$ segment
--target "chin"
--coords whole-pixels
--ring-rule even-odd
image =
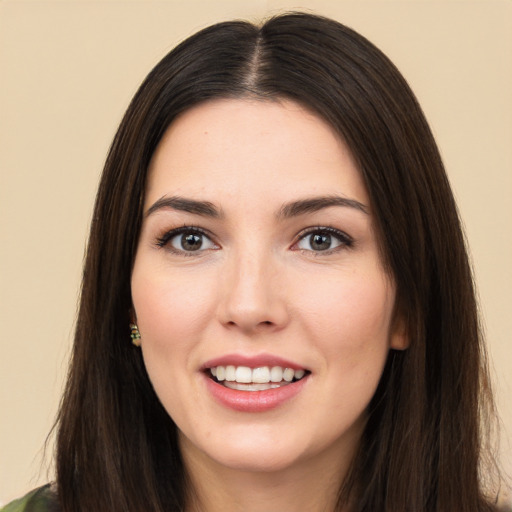
[[[210,456],[219,464],[229,469],[241,472],[254,473],[273,473],[283,471],[295,466],[299,463],[299,457],[297,454],[283,453],[278,452],[274,449],[265,450],[260,448],[243,450],[234,450],[230,453],[214,454]]]
[[[192,455],[194,459],[199,460],[212,465],[242,472],[277,472],[292,467],[300,461],[307,449],[301,447],[302,443],[296,439],[287,438],[285,443],[282,438],[273,436],[266,437],[264,433],[255,429],[254,435],[237,435],[232,432],[224,432],[222,438],[212,436],[208,438],[208,444],[198,443],[181,435],[180,440],[182,453]]]

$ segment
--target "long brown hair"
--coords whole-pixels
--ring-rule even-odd
[[[244,22],[225,22],[205,29],[180,44],[151,71],[129,106],[110,149],[98,191],[87,252],[72,362],[58,421],[57,470],[59,496],[64,512],[97,511],[122,512],[167,512],[183,510],[188,484],[177,444],[176,427],[159,402],[148,379],[140,352],[130,345],[130,276],[141,224],[145,183],[149,161],[164,132],[180,113],[207,99],[251,96],[263,99],[290,98],[310,108],[333,126],[352,151],[365,182],[375,214],[383,258],[397,285],[397,310],[406,323],[411,345],[405,352],[391,351],[380,384],[369,408],[369,419],[349,475],[340,485],[340,507],[350,498],[354,512],[482,512],[491,509],[481,490],[479,470],[481,458],[482,421],[492,403],[478,321],[473,282],[457,210],[436,144],[416,99],[397,69],[378,49],[356,32],[334,21],[309,14],[291,13],[270,19],[260,27]]]

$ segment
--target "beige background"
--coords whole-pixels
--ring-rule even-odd
[[[239,17],[255,20],[285,8],[307,8],[335,18],[355,28],[383,49],[403,72],[417,94],[440,145],[467,230],[474,262],[505,432],[502,443],[503,461],[512,470],[511,430],[512,352],[512,1],[301,1],[80,1],[0,1],[0,398],[0,503],[9,500],[48,478],[41,466],[41,449],[56,412],[70,348],[84,245],[98,178],[107,150],[121,116],[135,90],[150,68],[178,41],[212,22]]]

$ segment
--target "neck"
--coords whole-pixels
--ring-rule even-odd
[[[285,469],[273,471],[252,471],[235,469],[219,465],[201,453],[187,450],[184,458],[189,480],[189,497],[186,512],[259,512],[263,510],[267,512],[298,511],[319,512],[347,512],[348,508],[338,509],[337,505],[341,483],[348,469],[347,458],[332,457],[327,453],[322,457],[309,459]]]

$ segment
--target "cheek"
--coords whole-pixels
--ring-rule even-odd
[[[347,351],[356,358],[365,357],[367,353],[377,352],[381,354],[387,352],[390,335],[390,328],[394,302],[394,288],[381,272],[372,272],[365,274],[354,273],[341,279],[324,280],[320,281],[311,280],[310,286],[303,286],[299,307],[303,312],[303,320],[308,331],[331,357],[347,357]]]
[[[136,265],[132,278],[132,297],[139,327],[142,335],[153,343],[165,345],[175,350],[195,337],[204,329],[211,310],[215,302],[215,286],[204,277],[200,280],[185,272],[139,272]]]
[[[209,285],[205,276],[200,280],[194,278],[186,272],[176,272],[168,268],[152,267],[141,259],[136,262],[132,276],[132,299],[137,321],[142,338],[141,348],[147,372],[157,395],[171,417],[180,418],[187,415],[187,409],[183,404],[182,396],[186,395],[193,402],[197,400],[196,390],[187,386],[191,360],[190,356],[199,345],[205,331],[212,305],[215,301],[212,293],[216,288]]]
[[[322,291],[316,286],[316,293],[310,292],[309,310],[304,326],[322,356],[319,364],[326,379],[327,391],[322,397],[318,397],[319,406],[331,411],[329,423],[336,430],[341,425],[345,427],[364,412],[376,390],[389,352],[390,340],[390,329],[394,300],[394,288],[381,273],[362,276],[354,274],[351,278],[336,282],[332,281],[326,283]]]

